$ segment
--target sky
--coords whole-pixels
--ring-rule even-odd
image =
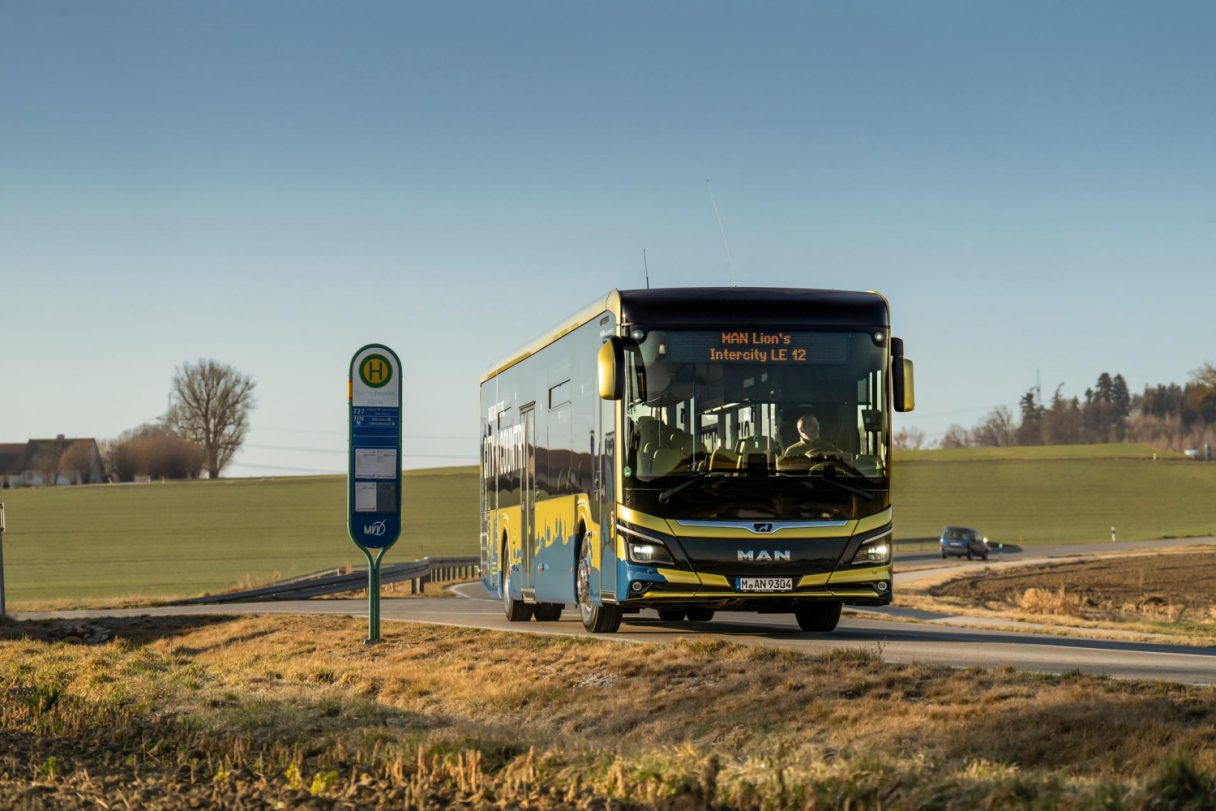
[[[0,443],[58,434],[110,438],[164,413],[175,367],[205,357],[231,365],[258,382],[249,438],[226,475],[256,476],[345,470],[347,363],[360,345],[383,341],[403,358],[406,467],[475,463],[479,378],[488,365],[612,288],[643,287],[642,250],[655,286],[739,285],[879,290],[890,299],[893,327],[916,364],[918,409],[896,420],[938,438],[951,423],[970,425],[1036,384],[1080,396],[1102,371],[1123,373],[1134,392],[1149,383],[1180,382],[1216,353],[1216,2],[811,2],[721,3],[417,2],[0,2]]]

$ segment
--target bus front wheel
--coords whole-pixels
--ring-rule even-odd
[[[585,537],[581,540],[579,559],[576,577],[576,591],[579,613],[585,628],[592,633],[612,633],[617,631],[622,621],[622,611],[618,606],[596,605],[592,603],[590,592],[590,583],[592,567],[590,542]]]
[[[796,609],[795,614],[799,626],[803,631],[814,632],[831,632],[837,627],[841,614],[842,602],[824,602],[811,604]]]

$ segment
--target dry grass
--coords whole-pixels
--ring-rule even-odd
[[[318,807],[445,807],[459,800],[473,807],[803,807],[966,808],[988,806],[1149,808],[1173,790],[1210,795],[1216,770],[1216,690],[1119,682],[1075,675],[1061,677],[882,664],[871,650],[846,650],[819,657],[704,640],[651,646],[390,623],[384,644],[366,649],[358,619],[303,617],[146,619],[0,624],[0,807],[158,805],[314,805]]]
[[[1216,642],[1216,548],[1190,547],[1148,554],[1125,555],[1064,562],[1031,568],[984,572],[951,578],[908,593],[901,602],[921,608],[967,612],[979,616],[995,616],[1079,627],[1115,629],[1184,636],[1198,645]]]

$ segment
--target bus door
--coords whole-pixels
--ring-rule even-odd
[[[521,409],[521,418],[524,426],[523,439],[524,460],[521,481],[521,550],[523,557],[524,579],[520,586],[535,587],[535,559],[534,518],[536,495],[536,445],[535,408],[533,403]]]
[[[596,540],[600,545],[600,594],[615,596],[617,581],[617,563],[614,544],[615,528],[612,524],[616,512],[615,479],[615,432],[610,430],[606,433],[602,433],[603,445],[600,456],[599,474],[600,478],[600,533]]]

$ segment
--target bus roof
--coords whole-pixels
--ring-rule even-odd
[[[718,287],[714,288],[675,288],[620,291],[622,323],[661,326],[726,326],[741,321],[739,327],[781,327],[785,328],[849,326],[888,327],[888,309],[886,300],[878,293],[811,289]]]
[[[558,339],[607,311],[619,316],[620,306],[620,291],[612,290],[605,296],[597,298],[568,318],[563,320],[534,340],[497,362],[484,374],[481,382],[484,383],[552,343]]]
[[[485,382],[605,312],[613,313],[621,323],[682,327],[737,324],[741,327],[779,327],[788,328],[858,326],[889,327],[888,304],[879,293],[789,288],[690,287],[679,288],[613,290],[559,323],[536,339],[500,360],[485,373],[481,382]]]

